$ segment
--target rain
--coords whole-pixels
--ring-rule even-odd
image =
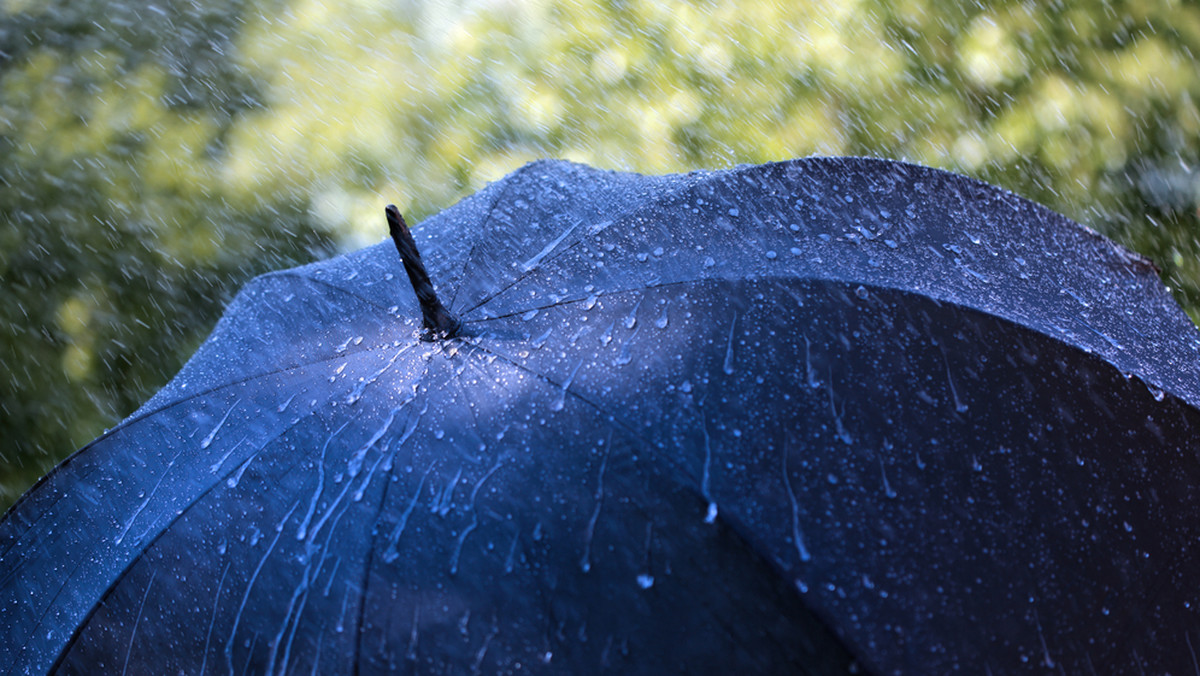
[[[461,2],[448,6],[414,0],[9,0],[0,9],[0,356],[0,506],[10,507],[46,473],[88,443],[128,446],[116,469],[81,453],[74,462],[110,482],[76,491],[67,513],[83,520],[100,503],[122,515],[96,537],[117,553],[151,546],[166,521],[185,513],[180,540],[221,554],[194,572],[199,669],[316,669],[363,617],[384,617],[395,625],[358,627],[373,641],[389,630],[398,649],[372,666],[450,663],[435,647],[446,626],[462,634],[463,671],[533,659],[552,668],[583,656],[610,665],[670,633],[624,634],[615,615],[585,618],[553,604],[528,610],[547,622],[527,656],[494,615],[436,604],[416,588],[387,587],[404,610],[391,612],[347,571],[430,567],[420,584],[459,584],[482,566],[522,590],[558,555],[587,580],[615,574],[640,602],[670,596],[682,570],[717,575],[673,549],[673,528],[695,542],[750,540],[758,553],[802,599],[782,612],[799,626],[822,623],[869,668],[915,674],[926,649],[901,611],[869,611],[923,592],[899,562],[918,555],[896,540],[927,509],[930,486],[961,489],[963,514],[997,513],[973,533],[945,516],[930,541],[969,548],[969,565],[987,567],[1005,558],[983,539],[1028,523],[1022,509],[1062,490],[1014,459],[1034,449],[1096,495],[1077,495],[1081,517],[1054,525],[1065,533],[1112,531],[1135,544],[1103,565],[1131,576],[1153,548],[1148,531],[1184,523],[1162,516],[1194,445],[1197,349],[1200,314],[1200,9],[1184,3],[1044,7],[1011,3],[857,2]],[[1043,607],[1026,600],[996,612],[1020,629],[974,637],[1011,653],[995,663],[1057,668],[1105,662],[1069,641],[1053,612],[1053,584]],[[421,319],[382,212],[391,203],[409,220],[445,302],[468,327],[449,347],[408,327]],[[171,585],[166,554],[153,549],[105,593],[131,600],[129,648],[105,666],[121,669]],[[249,500],[230,532],[208,532],[186,496],[200,488]],[[254,614],[260,571],[280,559],[295,567],[279,613]],[[974,434],[999,401],[1038,424],[988,440]],[[900,161],[984,180],[1000,190],[912,168],[815,160],[756,170],[762,164],[840,155]],[[1049,577],[1066,554],[1036,535],[1010,555]],[[1120,460],[1139,483],[1134,507],[1093,426],[1132,443]],[[1171,638],[1179,654],[1152,664],[1194,665],[1200,624]],[[696,509],[665,497],[635,498],[652,481],[693,488]],[[536,455],[548,438],[579,454],[565,470]],[[151,416],[185,397],[198,402],[168,422]],[[367,295],[377,314],[362,320],[343,297]],[[1079,346],[1084,358],[1064,364],[1053,341]],[[505,493],[525,480],[548,488],[517,499]],[[1096,274],[1081,283],[1070,260],[1094,263]],[[444,366],[455,378],[435,384],[421,375]],[[930,665],[975,668],[965,654]],[[271,380],[276,389],[251,390],[239,378]],[[255,490],[289,496],[268,508]],[[377,556],[349,544],[374,537]],[[798,270],[821,281],[779,282]],[[684,216],[712,228],[674,229]],[[1051,218],[1020,196],[1074,220]]]

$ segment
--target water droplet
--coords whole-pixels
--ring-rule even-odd
[[[280,407],[276,408],[275,411],[277,413],[282,413],[288,409],[288,406],[292,405],[292,401],[297,396],[294,394],[288,397],[288,400],[281,403]]]
[[[632,308],[628,315],[624,318],[623,323],[627,329],[632,329],[636,326],[637,320],[637,313],[642,303],[642,299],[639,299],[638,303]]]
[[[858,286],[855,290],[855,294],[858,298],[863,299],[868,299],[869,293],[867,289],[862,286]]]
[[[740,215],[740,211],[738,208],[734,207],[728,210],[728,214],[732,217],[736,217]]]
[[[657,247],[652,252],[655,257],[660,257],[664,255],[664,251],[663,247]]]
[[[653,576],[646,573],[642,573],[637,576],[637,583],[640,588],[644,590],[651,588],[653,586],[655,581]]]
[[[705,257],[705,259],[703,264],[705,268],[710,268],[715,266],[715,260],[711,256]]]
[[[790,249],[790,253],[794,256],[800,256],[802,252],[799,248],[793,247]]]
[[[524,313],[521,317],[523,321],[529,321],[536,317],[538,313],[538,309],[533,309]]]
[[[768,250],[766,253],[766,257],[771,260],[773,260],[777,257],[777,253],[773,250]]]

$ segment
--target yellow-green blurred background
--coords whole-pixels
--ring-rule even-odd
[[[164,383],[203,339],[228,299],[252,275],[368,244],[383,238],[382,205],[394,201],[416,222],[534,158],[564,157],[608,168],[660,173],[826,154],[870,155],[909,160],[976,176],[1042,202],[1151,257],[1192,318],[1200,317],[1199,173],[1200,149],[1200,11],[1195,3],[1135,1],[945,3],[934,0],[679,2],[660,0],[589,2],[366,0],[0,0],[0,507],[8,504],[49,467],[126,415]]]

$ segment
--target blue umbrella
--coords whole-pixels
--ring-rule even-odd
[[[138,673],[561,672],[1007,673],[1018,670],[1188,672],[1196,666],[1200,512],[1197,507],[1200,337],[1146,262],[1080,225],[1003,191],[949,173],[876,159],[811,159],[658,178],[608,172],[563,162],[535,162],[426,221],[408,244],[399,212],[387,211],[397,241],[251,281],[182,372],[132,416],[67,460],[24,496],[0,524],[0,672],[89,671]]]

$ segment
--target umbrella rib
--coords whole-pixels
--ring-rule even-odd
[[[297,279],[313,283],[349,296],[380,310],[386,312],[389,308],[350,290],[327,281],[311,276],[300,274],[294,270],[285,270],[270,272],[262,275],[257,279],[268,278],[286,278]]]
[[[51,612],[54,600],[58,599],[66,588],[68,584],[85,561],[81,559],[72,570],[71,574],[64,577],[62,583],[52,599],[52,603],[48,605],[39,618],[35,626],[41,626],[47,615]],[[56,671],[59,663],[66,654],[68,646],[63,648],[56,660],[54,666],[50,669],[48,673]],[[29,635],[21,645],[21,652],[24,652],[35,633],[31,631]],[[95,608],[89,613],[89,617],[95,612]],[[75,642],[73,636],[71,643]],[[12,673],[11,669],[8,673]]]
[[[362,628],[364,626],[370,579],[375,560],[375,543],[379,535],[379,527],[373,528],[367,552],[367,560],[363,570],[360,586],[362,592],[357,615],[355,619],[355,630],[354,653],[352,661],[352,673],[356,675],[361,673],[360,665],[361,657],[363,653],[362,648],[363,635]],[[388,479],[385,483],[375,515],[373,523],[378,524],[387,501],[394,475],[394,463],[388,469]]]
[[[538,266],[534,266],[522,272],[514,278],[511,282],[483,298],[473,306],[463,311],[464,316],[489,302],[531,275],[536,270]],[[568,252],[575,248],[582,240],[571,243],[556,255],[549,257],[551,261]]]
[[[510,181],[506,181],[500,192],[496,197],[479,225],[480,234],[473,243],[458,276],[458,282],[466,277],[467,269],[471,264],[482,240],[487,235],[486,226],[502,200],[524,174],[531,170],[535,163],[529,163],[514,173]],[[458,291],[462,287],[461,283],[456,285],[451,295],[448,306],[453,307],[457,298]],[[467,313],[463,312],[459,316],[461,317]]]
[[[121,674],[125,676],[128,670],[129,662],[136,637],[137,631],[144,613],[145,604],[157,574],[157,570],[151,571],[151,577],[147,585],[138,608],[138,612],[131,633],[124,660],[123,668]]]

